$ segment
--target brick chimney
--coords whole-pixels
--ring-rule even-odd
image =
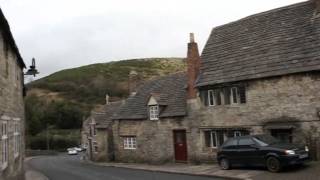
[[[195,99],[197,96],[197,89],[194,87],[198,76],[199,74],[201,61],[198,49],[198,46],[196,42],[195,41],[194,34],[192,33],[190,33],[190,42],[188,43],[187,62],[187,76],[188,82],[187,93],[188,99]]]
[[[129,85],[128,89],[129,87],[129,94],[130,96],[134,96],[136,93],[138,85],[138,73],[136,71],[132,70],[131,70],[129,74],[129,82],[128,87]]]

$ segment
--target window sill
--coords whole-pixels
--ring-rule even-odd
[[[124,150],[136,150],[136,148],[124,148]]]
[[[219,105],[209,106],[211,105],[205,106],[210,109],[214,109],[229,108],[238,108],[246,106],[246,103],[242,104],[235,104],[223,105]]]
[[[2,163],[1,170],[4,171],[8,166],[8,162],[7,162],[3,164]]]
[[[202,147],[202,152],[205,153],[214,153],[218,151],[218,148],[216,147],[204,147],[203,149]]]
[[[20,154],[18,153],[14,153],[14,159],[17,159],[18,158]]]

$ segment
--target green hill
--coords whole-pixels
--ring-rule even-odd
[[[90,105],[100,104],[104,103],[104,98],[107,92],[114,100],[121,98],[124,98],[128,96],[128,75],[131,70],[135,70],[137,72],[140,79],[145,80],[156,77],[165,75],[179,71],[184,71],[186,66],[182,58],[151,58],[149,59],[138,59],[118,61],[107,63],[90,65],[77,68],[64,70],[33,82],[27,86],[30,91],[35,88],[39,90],[40,89],[58,93],[60,97],[62,97],[73,102],[82,103]]]
[[[61,130],[80,129],[83,119],[87,117],[92,109],[105,103],[105,95],[108,94],[111,101],[125,99],[128,95],[128,76],[131,70],[137,71],[139,79],[143,82],[150,79],[186,70],[186,64],[182,58],[151,58],[147,59],[141,59],[125,60],[106,63],[96,64],[70,69],[60,71],[48,76],[35,81],[27,85],[26,109],[27,127],[27,134],[28,136],[27,147],[40,148],[46,147],[45,139],[43,139],[43,131],[56,132],[52,130]],[[51,143],[55,144],[55,142],[69,144],[76,141],[71,139],[61,142],[61,139],[54,139],[58,135],[52,134]],[[55,147],[61,147],[61,144]]]

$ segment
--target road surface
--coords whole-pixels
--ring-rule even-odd
[[[107,167],[100,166],[86,163],[81,161],[79,155],[76,156],[61,155],[57,156],[47,156],[37,157],[28,161],[28,166],[35,170],[39,171],[45,175],[51,180],[222,180],[217,178],[194,176],[180,175],[178,174],[162,173],[145,171],[128,169],[123,168]]]

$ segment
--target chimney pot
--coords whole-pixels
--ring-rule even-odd
[[[195,42],[194,33],[190,33],[190,43],[194,43]]]
[[[136,93],[138,85],[138,74],[135,70],[131,70],[129,74],[129,92],[130,96],[134,96]]]
[[[106,94],[106,105],[109,105],[109,98],[110,98],[108,94]]]

